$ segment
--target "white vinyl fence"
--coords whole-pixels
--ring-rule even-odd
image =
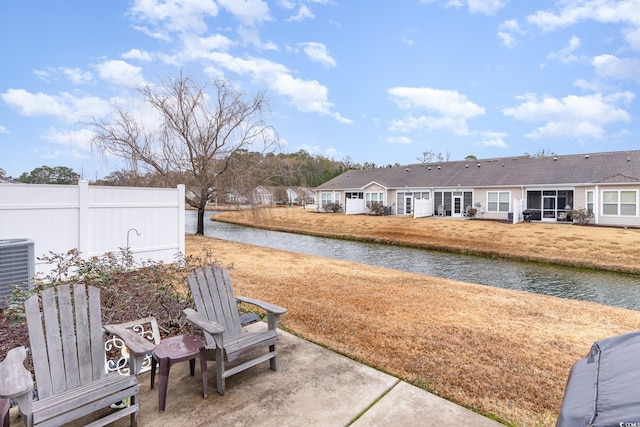
[[[182,184],[173,189],[100,186],[89,186],[87,181],[82,181],[76,185],[0,184],[0,242],[12,239],[32,239],[36,258],[52,253],[64,253],[71,249],[78,249],[84,259],[128,248],[136,261],[151,260],[173,263],[175,255],[185,251],[185,190]],[[36,259],[35,273],[49,273],[53,267]]]
[[[514,199],[513,202],[513,223],[515,224],[523,221],[523,217],[522,213],[527,207],[526,203],[526,199]]]
[[[364,199],[345,199],[345,205],[344,210],[346,215],[352,215],[363,214],[367,212]]]
[[[429,199],[414,199],[414,218],[418,218],[430,216],[434,216],[433,202]]]

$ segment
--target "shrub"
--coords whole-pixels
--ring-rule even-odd
[[[586,209],[582,208],[580,209],[575,209],[571,211],[571,215],[574,223],[581,225],[585,225],[590,223],[593,217],[593,211]]]
[[[203,264],[203,260],[178,255],[174,263],[166,264],[154,261],[146,261],[137,266],[128,250],[120,248],[120,252],[109,252],[103,256],[86,259],[81,258],[78,249],[73,249],[63,254],[50,253],[38,259],[54,265],[49,274],[36,277],[32,289],[27,291],[16,288],[2,313],[14,322],[21,322],[24,318],[24,302],[28,297],[45,289],[65,282],[74,283],[83,283],[88,286],[94,286],[100,289],[103,309],[103,322],[108,323],[119,323],[149,316],[155,316],[159,321],[167,326],[182,326],[181,316],[183,309],[191,305],[191,298],[188,288],[186,278],[189,272]]]
[[[370,203],[369,208],[370,213],[374,215],[384,215],[384,204],[378,201],[374,201]]]
[[[473,218],[475,217],[477,213],[477,209],[472,207],[470,207],[469,209],[468,207],[466,214],[468,218]]]
[[[325,212],[339,213],[343,212],[343,208],[342,205],[336,202],[330,202],[332,203],[327,203],[324,207]]]

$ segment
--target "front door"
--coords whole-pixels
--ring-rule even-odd
[[[408,194],[406,195],[405,196],[405,214],[407,214],[408,215],[412,213],[412,206],[413,196],[412,194]]]
[[[462,215],[462,196],[460,195],[454,194],[453,199],[453,204],[452,217],[461,217]]]
[[[542,221],[556,221],[556,191],[543,191],[543,202]]]

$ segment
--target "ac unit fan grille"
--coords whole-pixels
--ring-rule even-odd
[[[16,285],[26,290],[34,275],[35,266],[33,240],[25,239],[12,239],[10,240],[0,240],[0,304],[13,293]]]

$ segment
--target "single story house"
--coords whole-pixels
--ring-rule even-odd
[[[315,189],[318,210],[322,210],[330,203],[341,204],[346,214],[367,213],[374,201],[385,205],[385,213],[397,215],[464,217],[470,208],[475,208],[479,218],[520,221],[524,219],[547,222],[570,222],[572,210],[584,210],[592,215],[591,224],[639,227],[640,220],[640,150],[631,151],[537,157],[527,156],[414,164],[404,167],[350,170],[322,184]],[[530,215],[523,216],[522,211],[526,211]]]

